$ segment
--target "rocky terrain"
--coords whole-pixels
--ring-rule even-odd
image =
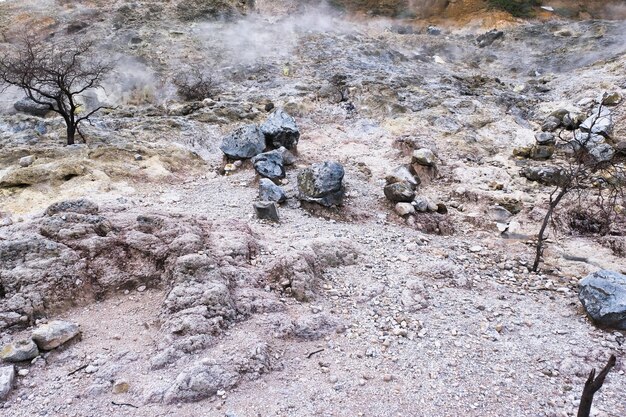
[[[0,30],[4,47],[16,40],[25,25],[51,39],[97,38],[101,54],[116,64],[104,87],[83,97],[85,109],[103,102],[111,106],[83,127],[86,143],[65,146],[63,119],[17,103],[24,95],[12,87],[0,94],[0,407],[6,416],[457,416],[574,416],[589,370],[603,367],[612,353],[619,359],[595,399],[591,416],[625,416],[626,228],[620,217],[601,234],[592,217],[577,217],[575,201],[567,201],[555,216],[539,272],[531,272],[536,234],[567,159],[559,135],[593,137],[588,154],[623,164],[626,148],[626,27],[618,5],[591,3],[566,14],[560,1],[525,21],[485,7],[485,2],[331,2],[330,6],[304,1],[10,1],[0,2]],[[198,69],[211,76],[206,99],[184,99],[178,77]],[[602,298],[610,284],[614,298]]]

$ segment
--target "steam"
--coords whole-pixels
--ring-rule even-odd
[[[240,20],[234,23],[214,22],[200,24],[194,28],[192,35],[200,42],[206,54],[206,58],[227,65],[250,64],[262,61],[267,61],[279,63],[289,61],[296,49],[302,36],[318,33],[345,33],[353,29],[347,22],[330,13],[326,8],[316,9],[298,15],[277,19],[255,16]]]

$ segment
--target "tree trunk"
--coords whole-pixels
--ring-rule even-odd
[[[67,129],[67,145],[72,145],[75,143],[75,139],[76,127],[71,124],[68,124]]]
[[[536,254],[534,262],[532,269],[533,272],[537,272],[541,258],[543,250],[544,237],[545,231],[549,223],[553,213],[554,209],[556,208],[560,201],[569,190],[568,186],[563,186],[563,187],[555,199],[550,201],[549,207],[547,212],[545,216],[540,230],[538,235],[536,249]]]

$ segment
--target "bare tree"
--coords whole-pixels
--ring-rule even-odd
[[[80,129],[81,122],[89,122],[90,117],[107,106],[102,106],[80,113],[79,96],[90,90],[101,88],[104,78],[112,69],[111,64],[95,54],[94,41],[51,43],[46,43],[33,36],[27,36],[15,47],[3,52],[0,62],[0,86],[12,85],[21,88],[29,99],[61,115],[65,121],[68,145],[74,144],[76,132],[84,139]]]
[[[537,272],[543,254],[546,230],[552,220],[557,208],[567,196],[575,195],[578,205],[588,203],[597,207],[603,221],[607,226],[605,233],[612,222],[618,214],[616,208],[620,200],[624,200],[624,192],[626,188],[626,172],[623,165],[618,162],[614,152],[611,147],[598,142],[601,135],[594,133],[596,124],[605,117],[604,99],[606,94],[592,118],[590,125],[585,127],[585,131],[581,130],[573,133],[567,137],[563,137],[563,130],[558,136],[558,145],[569,155],[567,165],[561,168],[555,188],[549,196],[548,209],[545,215],[537,238],[535,259],[531,270]]]
[[[199,67],[193,66],[192,67],[173,78],[172,82],[177,89],[178,94],[186,101],[201,101],[206,98],[210,98],[214,96],[216,92],[216,86],[208,72],[201,70]]]

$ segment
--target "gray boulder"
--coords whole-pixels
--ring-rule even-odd
[[[401,181],[395,183],[389,184],[384,187],[384,193],[387,199],[395,203],[402,202],[410,202],[414,199],[415,195],[415,191],[411,184],[405,181]]]
[[[598,325],[622,330],[626,330],[626,276],[612,271],[603,270],[590,274],[579,282],[579,298],[588,314]]]
[[[255,125],[246,125],[235,130],[223,139],[220,148],[225,155],[233,159],[246,159],[251,158],[263,152],[265,148],[265,136],[259,127]]]
[[[258,174],[265,178],[274,179],[285,178],[285,170],[284,166],[283,153],[278,150],[271,151],[259,154],[252,158],[253,165]]]
[[[20,362],[30,360],[38,356],[39,355],[39,351],[36,344],[30,339],[24,339],[4,346],[0,352],[0,358],[5,361],[10,362]]]
[[[262,201],[270,201],[278,203],[282,203],[286,200],[286,196],[284,190],[279,186],[269,179],[265,178],[262,178],[259,183],[259,199]]]
[[[79,326],[73,323],[64,321],[52,321],[43,325],[42,325],[33,331],[32,336],[33,340],[41,350],[51,350],[72,339],[80,333]]]
[[[343,183],[344,169],[342,165],[336,162],[327,162],[313,164],[311,167],[305,169],[298,174],[298,185],[300,193],[300,199],[306,201],[315,202],[321,205],[329,207],[335,205],[340,205],[343,203],[344,191]]]
[[[0,400],[4,400],[8,395],[12,388],[13,382],[15,378],[15,369],[13,365],[9,365],[11,366],[6,366],[0,367]]]
[[[602,143],[595,146],[589,150],[589,153],[598,163],[603,162],[608,162],[612,160],[615,154],[614,148],[610,145],[606,143]]]
[[[44,117],[50,110],[49,106],[36,103],[29,98],[25,97],[14,104],[14,108],[19,112],[36,116],[40,117]]]
[[[547,185],[557,185],[562,183],[566,178],[566,172],[558,166],[544,165],[540,166],[529,166],[524,168],[520,171],[520,175],[528,179],[528,180],[538,182]]]
[[[613,122],[610,110],[602,109],[598,114],[598,111],[594,111],[594,114],[589,117],[580,125],[580,129],[585,132],[590,132],[595,134],[606,135],[610,134],[613,126]]]
[[[275,110],[261,126],[261,130],[265,136],[266,141],[268,145],[275,148],[284,147],[287,149],[292,149],[298,144],[300,133],[294,118],[281,109]]]

